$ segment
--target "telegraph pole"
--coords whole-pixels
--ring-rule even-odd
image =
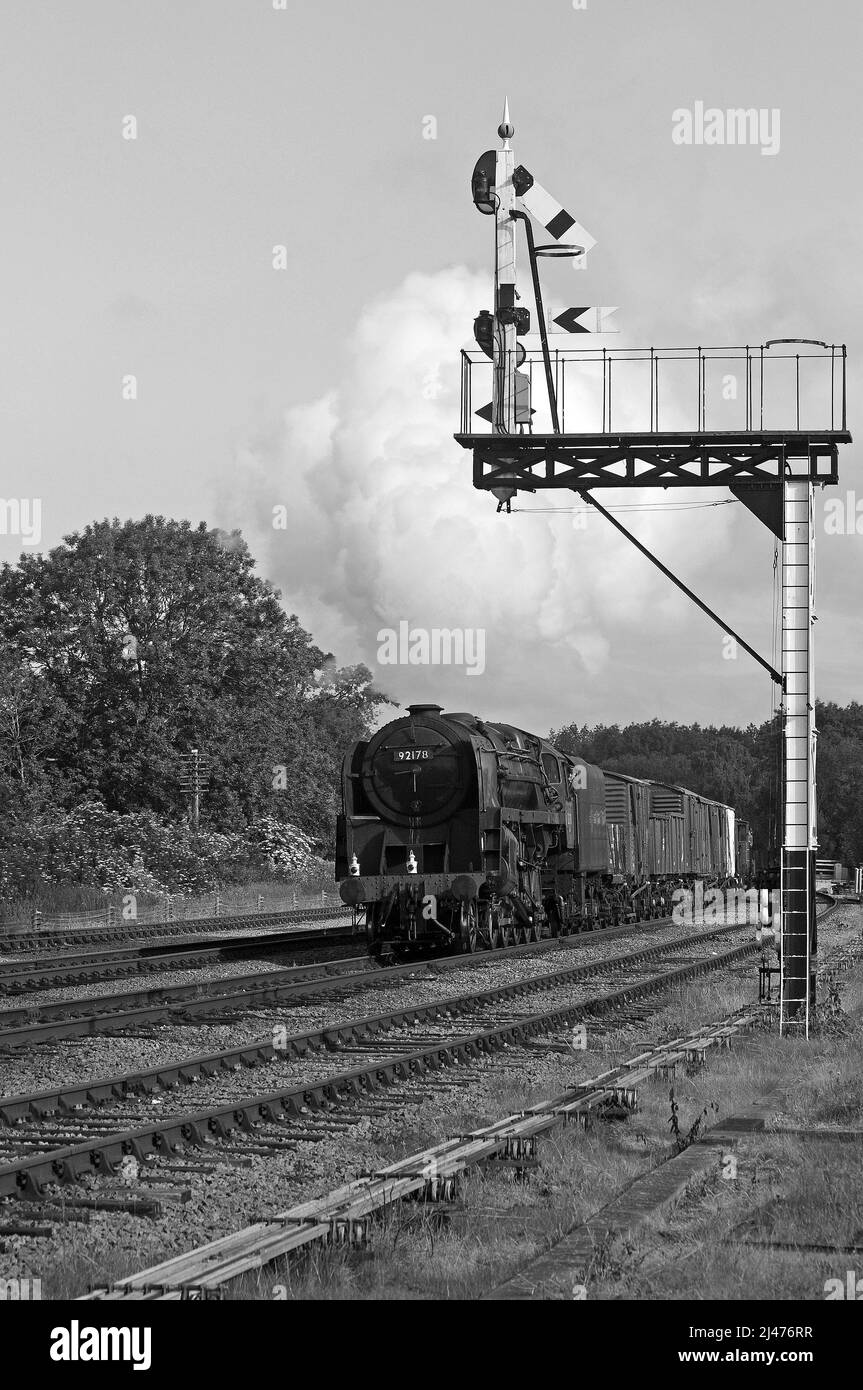
[[[182,789],[188,793],[190,798],[190,816],[192,827],[196,832],[199,828],[200,796],[210,777],[210,763],[209,756],[201,753],[196,747],[181,755],[182,772],[180,784]]]

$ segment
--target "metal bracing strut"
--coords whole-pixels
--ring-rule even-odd
[[[732,628],[726,623],[681,580],[676,576],[646,547],[586,490],[579,490],[579,495],[596,509],[666,576],[678,587],[726,633],[730,636],[766,670],[774,681],[781,685],[783,681],[782,675]]]

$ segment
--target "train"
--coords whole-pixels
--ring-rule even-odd
[[[489,949],[670,915],[675,888],[736,887],[749,881],[754,843],[749,826],[728,806],[678,786],[604,770],[561,750],[545,738],[467,713],[445,713],[439,704],[417,703],[369,737],[352,744],[343,760],[335,871],[341,898],[364,927],[370,953],[376,957]]]

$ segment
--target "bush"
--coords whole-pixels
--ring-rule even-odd
[[[0,829],[0,901],[43,897],[47,888],[56,886],[92,888],[107,894],[129,891],[141,893],[194,895],[244,881],[258,870],[279,880],[316,888],[332,884],[333,865],[316,855],[312,839],[295,825],[266,815],[243,834],[224,834],[205,827],[196,832],[185,822],[174,822],[148,811],[126,814],[108,810],[100,800],[88,799],[66,814],[58,811],[23,818]]]
[[[205,828],[195,833],[188,824],[169,822],[150,812],[125,815],[107,810],[99,800],[86,800],[69,813],[45,815],[31,822],[6,828],[0,865],[0,897],[7,899],[36,895],[48,885],[80,885],[98,888],[107,893],[122,891],[195,894],[239,879],[250,864],[253,853],[243,836],[219,834]]]
[[[263,865],[279,877],[297,879],[318,878],[322,871],[331,875],[332,867],[315,854],[312,839],[295,825],[289,822],[282,822],[271,816],[263,816],[252,829],[249,836],[250,846]]]

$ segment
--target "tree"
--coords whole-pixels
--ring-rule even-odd
[[[0,574],[0,649],[9,668],[19,670],[21,710],[7,699],[5,757],[10,768],[24,757],[23,728],[32,726],[37,701],[41,731],[37,760],[43,770],[50,766],[64,809],[84,796],[98,796],[108,809],[122,814],[146,809],[177,820],[187,808],[180,784],[180,754],[196,747],[209,756],[212,776],[202,801],[202,817],[215,829],[236,830],[264,811],[294,821],[318,840],[332,842],[337,768],[344,744],[363,733],[374,706],[382,700],[364,667],[337,673],[294,615],[286,616],[274,587],[254,574],[254,562],[240,535],[147,515],[142,521],[101,521],[69,537],[47,555],[23,555],[18,566],[4,565]]]
[[[52,802],[59,777],[48,756],[56,737],[56,731],[63,726],[65,713],[62,704],[43,681],[11,650],[0,648],[0,798],[6,819],[23,819]]]
[[[842,708],[833,703],[816,703],[816,725],[818,732],[816,765],[818,800],[819,857],[834,859],[847,865],[859,865],[863,860],[863,789],[861,785],[861,769],[863,765],[863,705],[853,701],[848,707]]]

